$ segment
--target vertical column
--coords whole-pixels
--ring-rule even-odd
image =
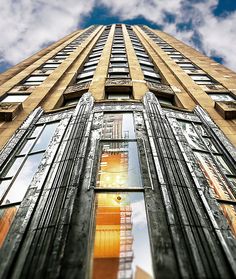
[[[179,82],[175,75],[171,72],[172,65],[168,64],[169,60],[168,56],[163,52],[163,54],[160,48],[160,53],[157,45],[144,33],[140,27],[135,26],[134,30],[136,34],[149,54],[153,60],[153,61],[162,74],[162,75],[171,87],[174,92],[177,99],[177,104],[178,104],[186,108],[192,109],[196,106],[195,105],[194,101],[191,99],[189,95]]]
[[[148,90],[148,88],[144,80],[144,76],[139,63],[136,55],[131,41],[125,25],[122,25],[123,33],[125,44],[128,61],[130,72],[131,77],[133,85],[133,93],[134,99],[141,99]]]
[[[115,25],[112,25],[108,39],[103,51],[102,55],[98,64],[92,81],[89,88],[89,93],[90,91],[95,99],[95,100],[99,100],[104,99],[105,93],[105,86],[108,68],[109,66],[111,51],[114,33],[115,31]]]

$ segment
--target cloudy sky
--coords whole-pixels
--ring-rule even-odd
[[[236,71],[236,0],[1,0],[0,9],[0,72],[1,72],[23,60],[44,47],[79,28],[84,28],[92,24],[107,24],[119,22],[134,24],[145,24],[154,28],[158,28],[174,36],[192,46],[233,70]]]

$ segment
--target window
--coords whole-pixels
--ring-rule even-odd
[[[117,100],[130,99],[130,94],[126,93],[119,93],[113,92],[111,93],[107,93],[107,99],[112,100]]]
[[[65,100],[64,106],[68,106],[77,105],[80,99],[80,97],[78,98]]]
[[[195,81],[209,81],[210,79],[208,76],[204,75],[190,75],[191,78]]]
[[[87,67],[97,65],[99,61],[99,59],[96,60],[92,61],[89,61],[84,64],[84,67]]]
[[[100,57],[102,52],[100,51],[98,52],[97,52],[93,54],[92,53],[89,57],[89,59],[95,58],[99,58]]]
[[[147,72],[154,72],[154,66],[151,66],[141,65],[141,69],[142,69],[144,73],[144,71]]]
[[[128,73],[129,71],[127,67],[121,67],[123,68],[119,67],[113,67],[109,69],[109,73]]]
[[[53,68],[53,69],[58,67],[60,64],[61,63],[47,63],[43,64],[42,68]]]
[[[123,67],[128,67],[128,64],[124,62],[121,62],[111,61],[110,66],[113,67],[120,67],[118,68]]]
[[[122,78],[129,78],[129,74],[127,73],[115,72],[117,73],[109,73],[109,78],[119,78],[117,79]]]
[[[31,76],[27,78],[23,83],[25,85],[39,85],[49,76]]]
[[[3,98],[0,102],[2,103],[13,102],[20,102],[20,103],[25,101],[29,96],[28,94],[7,94],[7,96]]]
[[[143,269],[147,274],[147,278],[153,278],[152,263],[150,246],[144,200],[143,193],[118,192],[116,193],[97,193],[95,201],[95,239],[93,257],[93,279],[110,278],[134,278],[132,277],[137,271],[137,269]],[[145,261],[143,260],[145,254]]]
[[[150,66],[154,67],[154,64],[149,61],[141,60],[139,60],[139,62],[141,65]]]
[[[148,71],[144,70],[143,73],[145,77],[148,77],[160,79],[160,75],[154,72],[155,71],[150,72],[152,71]]]
[[[137,57],[141,57],[149,59],[148,55],[140,52],[138,51],[136,51],[136,53]]]
[[[167,105],[172,106],[173,105],[172,100],[167,98],[156,96],[158,100],[161,105],[164,104],[162,105]]]
[[[233,101],[235,100],[231,95],[226,93],[223,94],[215,93],[216,94],[212,93],[207,94],[215,101]]]
[[[105,113],[104,118],[102,134],[102,138],[100,146],[101,150],[97,173],[97,182],[95,190],[95,236],[93,254],[93,274],[92,278],[131,278],[139,267],[147,273],[148,278],[153,278],[153,274],[150,244],[144,198],[143,188],[140,171],[139,159],[134,124],[133,113],[126,113]],[[137,192],[136,187],[140,188],[141,192]],[[113,193],[108,191],[115,188]],[[142,260],[145,253],[145,261]],[[101,190],[96,192],[98,188]],[[129,188],[129,192],[125,191]]]
[[[201,124],[192,122],[179,121],[180,126],[183,133],[189,145],[192,149],[197,161],[205,176],[208,182],[209,186],[212,190],[217,200],[220,204],[220,206],[235,236],[236,234],[236,226],[235,219],[236,211],[234,206],[236,197],[235,193],[233,190],[236,185],[236,171],[234,167],[228,162],[224,156],[217,147],[214,141]]]
[[[54,122],[36,126],[32,133],[25,141],[11,161],[7,164],[0,174],[0,223],[4,220],[4,227],[0,226],[0,247],[4,240],[19,206],[19,205],[26,193],[30,183],[39,165],[45,151],[54,133],[57,126],[58,126],[58,122]],[[5,220],[8,220],[8,223],[5,223]]]
[[[191,63],[177,63],[181,68],[186,69],[195,69],[196,67]]]
[[[84,72],[80,74],[79,74],[77,78],[80,79],[91,77],[93,77],[93,75],[95,71],[93,70],[94,71]]]
[[[95,71],[97,66],[98,65],[92,65],[94,66],[87,67],[85,66],[83,70],[83,72],[88,72]]]

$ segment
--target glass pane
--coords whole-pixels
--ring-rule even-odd
[[[36,139],[30,139],[26,141],[21,150],[19,154],[20,155],[24,155],[29,152],[29,151],[33,144],[35,140]]]
[[[33,132],[30,137],[37,137],[42,130],[43,129],[43,125],[39,125],[41,126],[36,126]]]
[[[30,96],[28,95],[20,95],[14,94],[16,95],[9,95],[4,98],[1,102],[1,103],[10,102],[22,102],[28,98]]]
[[[19,207],[20,206],[12,206],[14,207],[0,208],[0,248],[1,248],[4,241],[6,237],[12,223]]]
[[[110,139],[134,139],[135,137],[135,133],[133,115],[132,113],[106,113],[108,114],[104,114],[103,127],[102,134],[103,138]]]
[[[224,178],[220,173],[218,169],[218,167],[214,162],[210,154],[205,153],[201,152],[194,152],[194,153],[201,168],[203,172],[206,177],[211,188],[213,189],[215,193],[217,198],[226,199],[234,199],[234,195],[228,187],[226,182]],[[219,156],[213,156],[216,157],[221,157]]]
[[[209,136],[202,125],[200,124],[195,124],[197,123],[194,124],[196,131],[197,129],[198,134],[200,134],[202,136]]]
[[[48,77],[46,76],[33,76],[29,77],[26,81],[27,83],[28,81],[30,82],[33,81],[31,82],[35,81],[37,82],[38,81],[43,81]]]
[[[153,274],[150,244],[144,200],[143,193],[124,193],[100,193],[96,195],[96,220],[95,239],[93,261],[93,279],[140,278],[154,278]]]
[[[220,155],[214,155],[214,157],[216,160],[222,171],[226,174],[233,174],[233,172],[232,172],[222,156]]]
[[[44,128],[43,132],[42,133],[36,142],[35,146],[33,148],[32,152],[43,150],[47,150],[46,149],[54,133],[57,126],[58,126],[58,122],[54,122],[54,123],[47,124]]]
[[[214,193],[216,198],[224,200],[235,200],[235,198],[234,194],[228,186],[224,178],[219,172],[217,167],[213,161],[210,155],[202,152],[195,152],[196,157],[199,164],[208,182],[210,188],[212,188],[213,192]],[[235,214],[235,210],[234,206],[230,205],[220,205],[220,207],[223,212],[223,213],[229,224],[231,229],[235,236],[236,236]]]
[[[130,95],[126,93],[108,93],[107,96],[108,99],[117,100],[126,99],[130,99]]]
[[[194,129],[193,124],[189,122],[179,121],[179,123],[181,127],[182,131],[188,142],[191,147],[191,148],[198,149],[206,150],[206,148],[203,143]]]
[[[56,68],[61,64],[53,63],[45,63],[43,66],[43,68]]]
[[[139,160],[137,146],[137,142],[106,142],[101,145],[102,149],[99,167],[97,183],[97,187],[104,188],[117,188],[138,187],[142,187],[142,182],[141,178]]]
[[[218,101],[234,101],[234,99],[231,95],[227,94],[209,94],[209,95],[213,100]]]
[[[204,142],[207,147],[211,152],[216,153],[217,152],[218,154],[218,151],[214,145],[211,139],[209,138],[202,138]]]
[[[36,153],[38,154],[29,155],[20,172],[16,179],[13,183],[11,188],[8,193],[4,199],[3,204],[7,204],[12,203],[21,202],[26,192],[35,172],[36,172],[41,160],[44,153]]]
[[[10,177],[15,175],[19,168],[21,164],[24,159],[24,157],[19,157],[14,159],[13,158],[10,168],[4,173],[4,177]]]
[[[1,200],[9,186],[11,182],[11,179],[6,179],[8,180],[0,180],[0,200]]]

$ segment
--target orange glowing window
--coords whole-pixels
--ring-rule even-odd
[[[100,161],[98,169],[97,187],[104,188],[121,188],[138,187],[142,187],[142,181],[140,171],[139,158],[138,156],[137,143],[132,141],[111,141],[107,142],[101,142],[101,150]]]
[[[150,243],[148,231],[145,207],[143,193],[133,193],[121,192],[119,193],[100,193],[96,194],[96,215],[95,219],[96,223],[93,260],[93,279],[140,278],[153,278],[152,262],[151,257]],[[121,225],[121,220],[125,214],[131,217],[125,224]]]

